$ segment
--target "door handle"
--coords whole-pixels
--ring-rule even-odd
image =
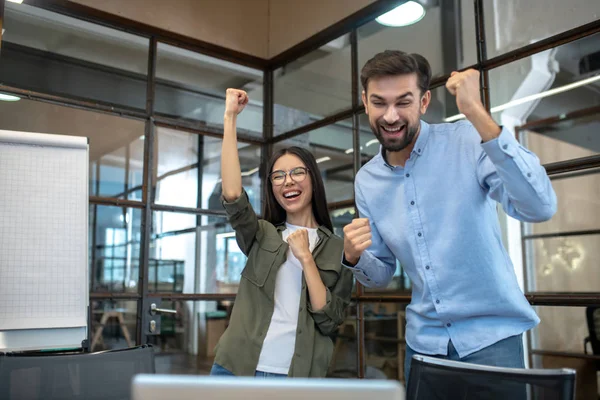
[[[155,303],[152,303],[150,306],[150,313],[151,315],[155,315],[157,313],[164,313],[171,314],[175,314],[178,312],[175,310],[158,308]]]

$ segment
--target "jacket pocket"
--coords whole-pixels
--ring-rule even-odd
[[[242,272],[242,276],[255,285],[259,287],[263,287],[266,281],[278,254],[278,251],[282,244],[272,240],[266,240],[258,246],[254,248],[249,257],[246,265]]]
[[[341,263],[319,263],[318,267],[319,273],[324,284],[329,288],[333,288],[336,284],[340,276],[342,267]]]

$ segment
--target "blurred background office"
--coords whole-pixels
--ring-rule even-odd
[[[521,224],[498,211],[504,239],[525,293],[543,322],[527,336],[526,359],[531,367],[569,367],[577,370],[577,398],[597,398],[600,361],[600,274],[597,267],[600,257],[600,4],[597,0],[427,0],[416,1],[362,0],[103,0],[0,0],[0,129],[88,136],[90,141],[89,222],[91,351],[114,349],[152,342],[157,348],[157,373],[209,374],[214,346],[226,327],[245,261],[220,204],[220,155],[225,89],[231,87],[247,90],[251,102],[239,120],[241,165],[244,185],[257,212],[261,210],[264,161],[278,148],[297,144],[312,149],[321,167],[336,233],[355,216],[352,182],[357,168],[379,151],[360,102],[359,68],[373,55],[388,48],[421,53],[433,67],[432,102],[424,120],[435,123],[460,120],[455,103],[443,86],[450,71],[471,66],[482,70],[483,97],[495,120],[515,133],[522,144],[536,153],[548,171],[559,200],[558,213],[544,224]],[[410,300],[410,282],[400,266],[389,288],[373,290],[357,286],[346,320],[334,338],[336,348],[329,376],[403,379],[405,306]],[[151,304],[177,313],[158,312],[147,318]],[[399,6],[404,7],[397,15],[383,15]],[[159,324],[150,329],[149,319]]]

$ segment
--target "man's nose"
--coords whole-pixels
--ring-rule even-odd
[[[393,107],[388,107],[384,115],[384,119],[387,124],[392,125],[398,121],[399,117],[398,113],[395,107],[391,106]]]

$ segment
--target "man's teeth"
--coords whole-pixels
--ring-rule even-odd
[[[383,127],[383,129],[389,132],[396,132],[400,131],[403,127],[404,126],[401,126],[397,127]]]
[[[294,192],[289,192],[284,194],[284,197],[288,198],[293,196],[300,195],[300,192],[296,191],[292,191]]]

